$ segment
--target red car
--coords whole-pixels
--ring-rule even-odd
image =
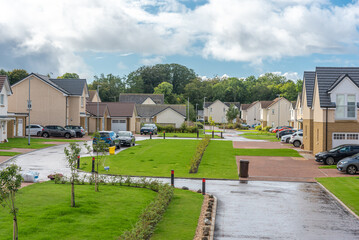
[[[276,129],[275,129],[271,132],[276,133],[279,131],[281,131],[291,129],[290,127],[281,127]]]

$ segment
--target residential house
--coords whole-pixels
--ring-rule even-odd
[[[261,103],[260,101],[256,101],[252,103],[248,107],[246,111],[246,115],[244,119],[245,119],[246,123],[251,126],[255,124],[259,124],[260,122]]]
[[[89,90],[89,95],[87,99],[86,98],[87,102],[101,102],[101,99],[97,91],[98,90]]]
[[[303,129],[303,116],[302,99],[302,93],[299,93],[297,97],[297,99],[295,107],[295,120],[294,125],[293,127],[297,129]]]
[[[86,79],[52,79],[47,76],[31,73],[27,77],[11,86],[14,94],[9,97],[9,112],[16,113],[24,113],[28,112],[27,105],[29,97],[31,102],[30,119],[30,124],[53,125],[59,125],[63,126],[68,125],[81,125],[86,131],[88,117],[86,114],[86,98],[89,97]]]
[[[0,75],[0,142],[4,142],[7,141],[8,137],[8,127],[9,123],[14,123],[12,122],[16,119],[11,116],[9,116],[8,111],[9,96],[13,95],[12,94],[12,90],[8,80],[7,76],[3,75]]]
[[[212,118],[212,120],[217,123],[228,123],[226,115],[227,111],[232,103],[239,111],[240,109],[240,103],[238,102],[223,102],[219,100],[217,100],[213,102],[207,102],[205,103],[204,112],[205,120],[207,120],[208,121],[211,116]]]
[[[296,124],[297,116],[296,105],[296,101],[291,101],[290,110],[290,124],[288,124],[294,128]]]
[[[301,108],[302,106],[303,130],[303,145],[305,150],[309,151],[313,151],[313,117],[312,104],[314,87],[315,77],[315,72],[311,71],[305,71],[303,75],[303,84],[302,97],[302,101]]]
[[[313,128],[312,135],[304,130],[303,134],[310,138],[313,144],[313,153],[324,151],[345,143],[352,143],[359,144],[359,121],[358,117],[359,89],[359,68],[351,67],[317,67],[315,72],[314,87],[312,98],[312,105],[311,109],[312,113]],[[305,143],[303,140],[305,149]]]
[[[246,122],[247,114],[247,110],[251,104],[241,104],[240,107],[240,119],[244,122]]]
[[[138,128],[136,131],[136,125],[137,111],[134,103],[107,102],[90,103],[90,101],[87,105],[87,110],[90,115],[89,126],[89,132],[92,133],[98,131],[116,131],[114,132],[123,131],[128,131],[135,132],[140,130]]]
[[[121,93],[119,97],[119,102],[123,102],[139,104],[164,104],[164,95],[162,94],[148,94],[128,93]]]
[[[179,128],[184,122],[186,118],[186,105],[173,105],[161,104],[157,105],[153,104],[136,104],[137,115],[138,115],[136,123],[137,125],[136,130],[139,129],[140,123],[155,123],[163,125],[171,125],[176,128]]]
[[[260,112],[260,116],[259,120],[262,127],[264,127],[268,126],[269,123],[270,125],[268,118],[268,107],[273,104],[274,101],[260,101],[260,106],[259,110]]]
[[[261,117],[262,127],[270,126],[272,127],[289,125],[291,117],[290,114],[290,107],[292,103],[285,98],[283,97],[279,97],[275,99],[274,99],[271,104],[269,104],[266,108],[262,107],[261,112]]]

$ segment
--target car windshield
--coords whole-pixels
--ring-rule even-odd
[[[110,136],[109,133],[100,133],[100,137],[102,138],[106,137],[104,138],[108,138]]]
[[[339,146],[334,148],[330,150],[328,151],[330,152],[335,152],[339,150],[339,149],[343,147],[341,146]]]
[[[118,132],[118,136],[129,136],[127,137],[131,136],[131,133],[130,132]]]
[[[152,127],[152,125],[150,124],[144,124],[143,127]]]

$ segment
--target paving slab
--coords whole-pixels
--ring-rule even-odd
[[[288,144],[283,144],[279,142],[264,142],[254,141],[256,142],[250,141],[233,141],[233,147],[235,148],[239,148],[258,149],[275,149],[288,148],[292,148],[292,146]]]

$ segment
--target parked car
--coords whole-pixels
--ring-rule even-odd
[[[254,128],[257,126],[262,125],[259,123],[255,123],[254,125],[253,123],[251,127]]]
[[[303,139],[303,132],[299,131],[298,131],[294,133],[293,133],[289,141],[289,143],[292,143],[294,147],[300,147],[302,145]]]
[[[355,155],[348,157],[345,158],[341,160],[337,163],[337,170],[343,172],[345,172],[352,175],[356,173],[358,171],[359,167],[359,154],[355,154]]]
[[[292,135],[293,134],[287,134],[289,135],[285,135],[281,137],[281,142],[285,143],[289,143],[290,139]]]
[[[26,127],[26,135],[28,135],[29,133],[29,129],[30,129],[30,135],[41,136],[41,132],[43,131],[44,127],[40,125],[36,124],[31,124],[27,126]],[[29,127],[30,125],[30,128]]]
[[[246,124],[247,123],[242,123],[241,126],[245,128],[250,128],[250,125]]]
[[[135,136],[131,133],[133,132],[127,131],[120,131],[117,133],[117,137],[120,141],[121,145],[123,145],[134,146],[135,144]]]
[[[86,134],[85,131],[82,126],[68,125],[64,127],[67,129],[70,129],[75,131],[76,135],[76,137],[81,137],[81,138]]]
[[[272,131],[272,133],[276,133],[280,131],[292,129],[292,127],[285,126],[281,126],[277,128]]]
[[[359,145],[353,144],[344,144],[346,145],[341,145],[334,148],[328,151],[318,153],[315,155],[315,159],[317,162],[321,162],[327,165],[331,165],[335,164],[342,159],[356,154],[359,153]]]
[[[278,131],[276,134],[276,136],[278,139],[285,135],[292,134],[296,132],[297,132],[297,130],[289,129],[284,129],[286,130]]]
[[[110,147],[115,146],[118,150],[120,147],[120,139],[119,139],[114,131],[99,131],[100,139],[106,143]],[[96,145],[98,140],[97,139],[95,136],[93,139],[93,145]]]
[[[63,128],[62,126],[52,125],[47,125],[49,126],[45,126],[41,133],[41,136],[47,138],[51,136],[62,137],[68,138],[75,137],[76,137],[76,134],[74,130]]]
[[[157,126],[154,124],[144,124],[140,131],[141,136],[143,134],[147,135],[145,134],[155,134],[156,136],[157,132]]]

